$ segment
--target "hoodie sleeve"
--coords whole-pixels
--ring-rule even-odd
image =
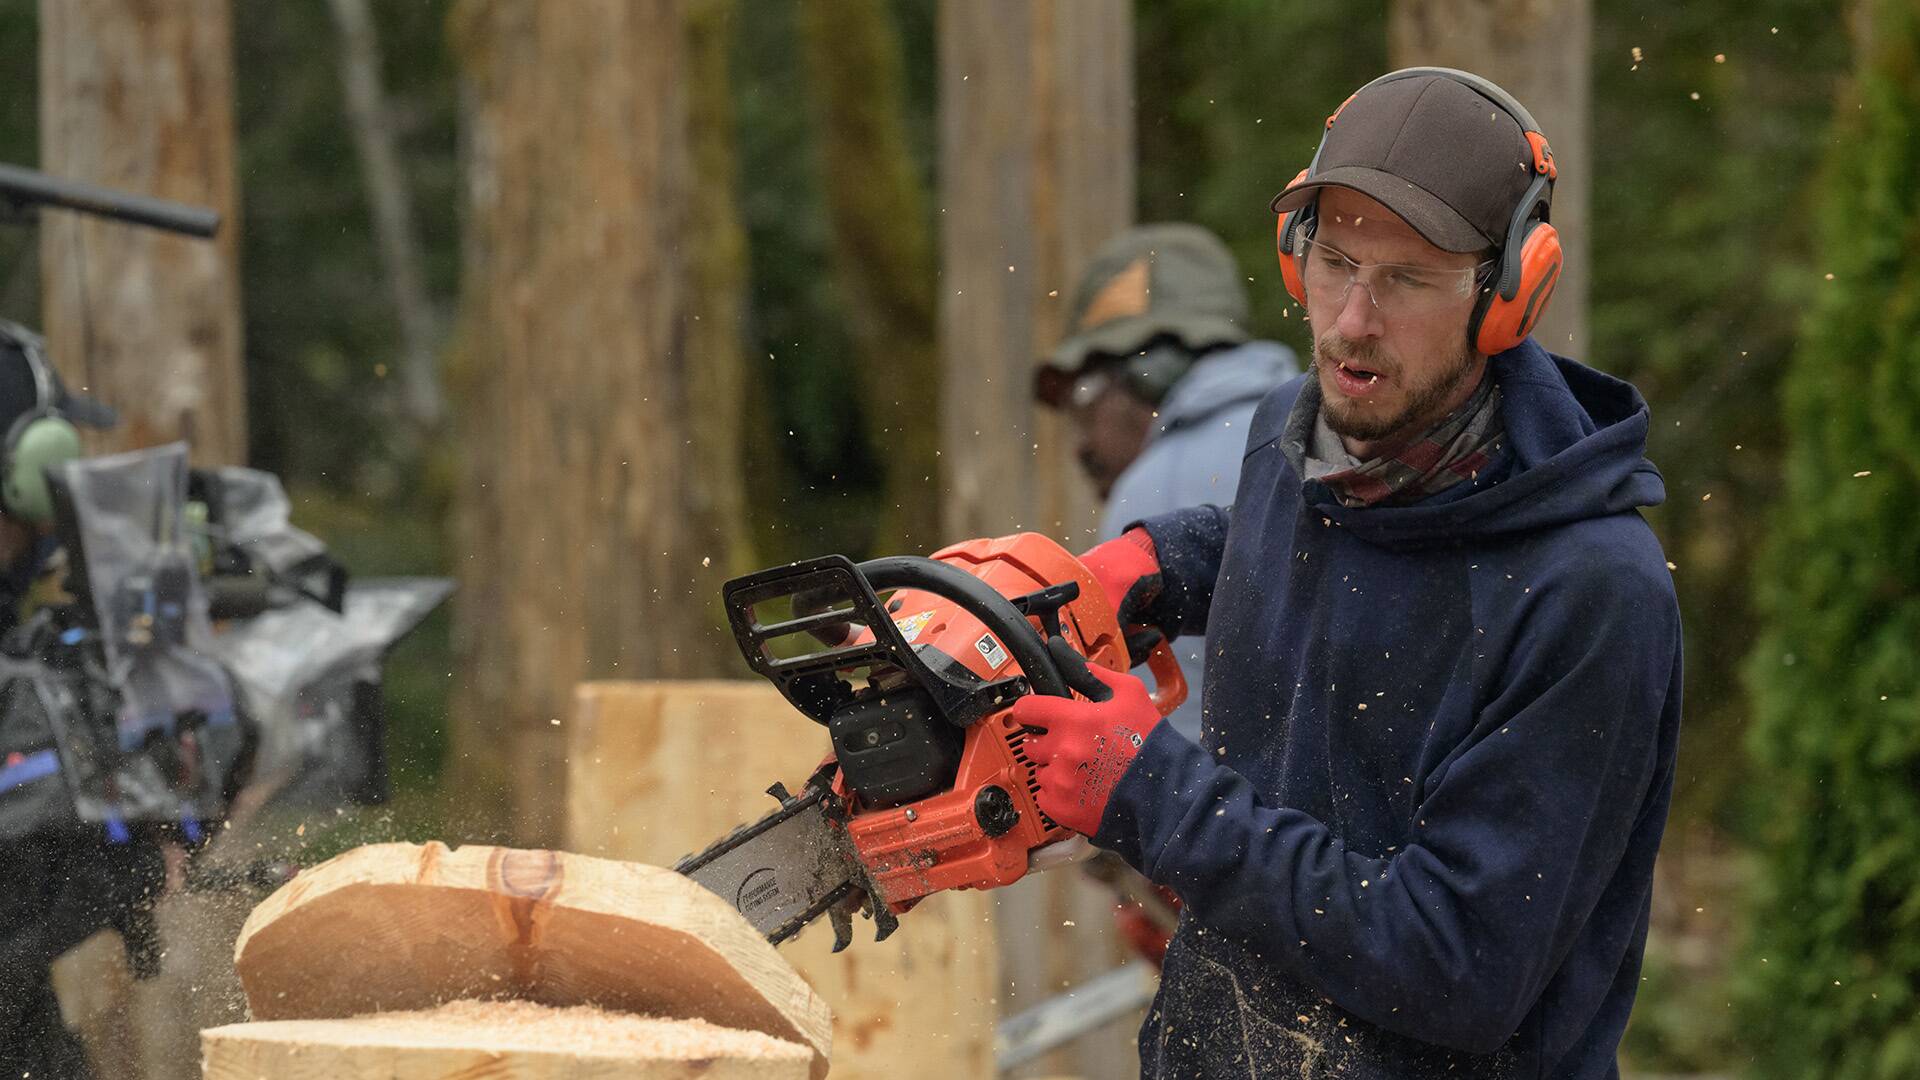
[[[1154,611],[1156,625],[1178,628],[1176,636],[1203,634],[1224,550],[1231,508],[1202,504],[1128,523],[1122,531],[1138,526],[1145,528],[1153,541],[1163,577],[1162,593]]]
[[[1641,570],[1591,567],[1552,604],[1541,603],[1524,618],[1497,686],[1463,745],[1425,780],[1408,846],[1380,855],[1348,850],[1326,824],[1300,811],[1266,803],[1245,778],[1163,724],[1156,728],[1112,795],[1096,841],[1181,896],[1201,926],[1237,937],[1343,1008],[1381,1027],[1436,1044],[1478,1053],[1494,1052],[1513,1034],[1559,966],[1615,872],[1660,769],[1662,712],[1679,689],[1679,624],[1670,589]]]

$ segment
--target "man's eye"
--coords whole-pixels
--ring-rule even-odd
[[[1432,282],[1423,276],[1399,270],[1392,275],[1391,280],[1398,287],[1414,290],[1432,288]]]

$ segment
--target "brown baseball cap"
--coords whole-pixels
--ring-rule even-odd
[[[1438,248],[1451,252],[1473,252],[1504,246],[1512,217],[1535,178],[1536,152],[1519,119],[1495,100],[1504,97],[1537,132],[1530,115],[1494,84],[1465,72],[1441,74],[1434,69],[1412,69],[1381,78],[1362,88],[1335,113],[1311,169],[1274,198],[1271,207],[1281,214],[1308,205],[1325,186],[1351,189],[1382,203]]]

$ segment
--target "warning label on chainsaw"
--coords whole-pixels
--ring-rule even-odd
[[[905,641],[911,645],[934,616],[933,610],[927,610],[910,616],[894,620],[897,627],[901,632]]]
[[[991,634],[986,634],[975,642],[975,647],[991,666],[996,670],[1007,662],[1008,658],[1007,654]]]

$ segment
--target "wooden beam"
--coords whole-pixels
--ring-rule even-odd
[[[258,1020],[321,1019],[425,1008],[455,999],[507,997],[558,1007],[591,1003],[610,1010],[673,1018],[694,1018],[806,1044],[814,1052],[814,1077],[825,1075],[832,1023],[827,1005],[732,907],[689,880],[668,870],[557,852],[429,843],[362,846],[308,870],[254,908],[236,945],[236,965],[253,1016]]]
[[[776,805],[763,791],[775,779],[796,787],[828,751],[827,733],[792,707],[769,683],[741,681],[590,682],[579,686],[568,734],[567,846],[583,852],[667,864],[712,842],[739,823],[760,817]],[[968,892],[935,895],[902,917],[900,929],[885,943],[872,941],[872,924],[855,919],[855,944],[836,956],[825,920],[779,949],[833,1009],[834,1080],[887,1080],[918,1075],[985,1077],[993,1075],[992,1035],[997,1003],[996,943],[988,894]]]
[[[442,1080],[449,1077],[486,1077],[492,1080],[800,1080],[808,1078],[812,1055],[807,1047],[759,1033],[734,1030],[695,1020],[666,1020],[606,1012],[588,1007],[551,1008],[518,1001],[461,1001],[432,1010],[391,1013],[345,1019],[260,1022],[219,1027],[202,1033],[203,1080]]]

